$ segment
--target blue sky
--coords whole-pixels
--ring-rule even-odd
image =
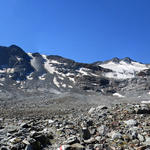
[[[49,55],[60,55],[64,57],[70,58],[80,62],[87,62],[89,63],[100,60],[106,60],[115,57],[123,58],[124,57],[130,57],[133,59],[146,63],[150,63],[150,0],[0,0],[0,45],[7,46],[14,44],[18,45],[27,52],[38,52]]]

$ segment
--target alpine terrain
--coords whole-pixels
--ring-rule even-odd
[[[104,150],[122,150],[120,149],[140,150],[149,149],[150,141],[149,127],[150,109],[149,105],[150,101],[150,64],[145,64],[135,61],[128,57],[122,59],[116,58],[110,59],[112,60],[94,62],[90,64],[86,63],[80,63],[73,60],[54,55],[45,56],[39,53],[27,53],[22,49],[14,44],[9,47],[0,46],[0,131],[0,146],[1,150],[31,150],[50,149],[54,150],[58,149],[63,150]]]

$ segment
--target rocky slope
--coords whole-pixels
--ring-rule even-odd
[[[73,109],[70,113],[56,115],[47,116],[43,115],[39,117],[35,115],[34,117],[30,117],[7,119],[1,115],[0,122],[0,146],[2,150],[42,150],[40,149],[47,150],[148,150],[150,147],[150,131],[149,133],[150,125],[150,106],[147,104],[136,104],[117,104],[110,107],[103,105],[89,107],[85,106],[87,109],[81,110],[77,110]]]

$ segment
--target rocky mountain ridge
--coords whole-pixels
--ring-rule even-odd
[[[96,62],[91,64],[81,63],[76,62],[70,59],[67,59],[60,56],[52,55],[48,56],[37,53],[26,53],[22,49],[15,45],[8,47],[0,47],[0,85],[1,93],[2,97],[5,95],[11,95],[11,91],[17,90],[23,92],[27,93],[42,92],[48,92],[52,93],[57,94],[64,92],[90,92],[98,92],[101,94],[112,94],[120,92],[125,92],[131,89],[131,85],[133,90],[149,90],[150,88],[149,78],[150,72],[149,65],[140,63],[128,58],[121,59],[117,58],[113,58],[112,60],[101,62]]]

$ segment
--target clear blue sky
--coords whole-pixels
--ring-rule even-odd
[[[27,52],[38,52],[49,55],[54,54],[73,59],[80,62],[92,62],[100,60],[106,60],[115,57],[123,58],[127,56],[139,61],[146,63],[150,63],[150,0],[0,0],[0,45],[7,46],[15,44],[23,48]]]

